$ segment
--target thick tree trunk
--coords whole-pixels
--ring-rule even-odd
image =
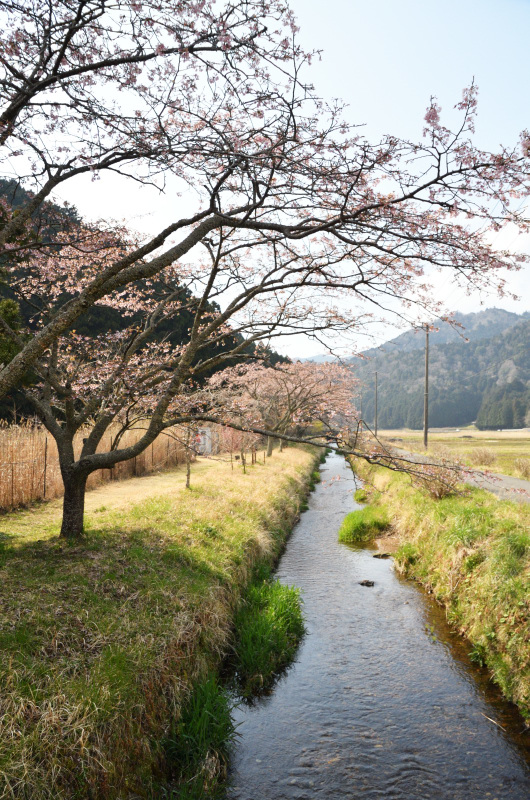
[[[267,438],[267,457],[271,457],[273,450],[273,437],[269,436]]]
[[[279,442],[279,448],[280,452],[283,452],[284,447],[284,443],[282,439],[280,439]]]
[[[63,517],[60,536],[70,540],[80,539],[83,535],[84,529],[84,511],[87,475],[74,474],[66,479],[63,478],[64,482]]]

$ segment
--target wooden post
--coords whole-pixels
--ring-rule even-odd
[[[191,463],[191,457],[189,443],[190,445],[191,431],[189,425],[187,429],[185,453],[186,451],[186,488],[190,490]]]
[[[425,373],[424,396],[424,417],[423,436],[424,448],[428,449],[428,430],[429,422],[428,420],[429,390],[429,338],[428,328],[426,325],[425,332]]]
[[[379,372],[375,371],[375,421],[374,430],[375,436],[377,439],[378,431],[378,373]]]

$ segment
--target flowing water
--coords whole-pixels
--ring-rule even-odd
[[[331,455],[322,469],[322,478],[290,540],[278,568],[279,579],[302,589],[307,631],[295,662],[269,696],[234,712],[241,736],[233,757],[228,795],[233,800],[339,799],[432,800],[530,800],[530,745],[520,717],[512,705],[504,702],[483,671],[475,667],[467,657],[469,646],[447,626],[443,610],[415,585],[397,576],[390,560],[373,559],[373,551],[338,544],[337,533],[345,514],[354,509],[352,473],[343,458]],[[364,579],[375,580],[374,588],[361,587],[358,582]]]

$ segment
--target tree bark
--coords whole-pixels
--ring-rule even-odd
[[[186,488],[190,490],[191,464],[191,458],[190,445],[191,431],[189,425],[186,434],[186,442],[185,446],[186,460]]]
[[[74,540],[82,538],[84,531],[84,511],[87,475],[81,474],[75,474],[66,478],[63,476],[64,485],[63,514],[62,524],[60,536],[69,540]]]
[[[271,457],[273,450],[273,437],[268,435],[267,440],[267,457]]]
[[[188,448],[186,448],[186,488],[190,490],[191,468],[191,461],[190,452]]]

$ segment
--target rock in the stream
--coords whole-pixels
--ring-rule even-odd
[[[391,557],[391,554],[389,553],[383,552],[381,553],[377,553],[373,555],[374,558],[381,559],[387,559]]]
[[[372,587],[374,586],[374,581],[368,580],[364,580],[359,582],[359,585],[363,586]]]

